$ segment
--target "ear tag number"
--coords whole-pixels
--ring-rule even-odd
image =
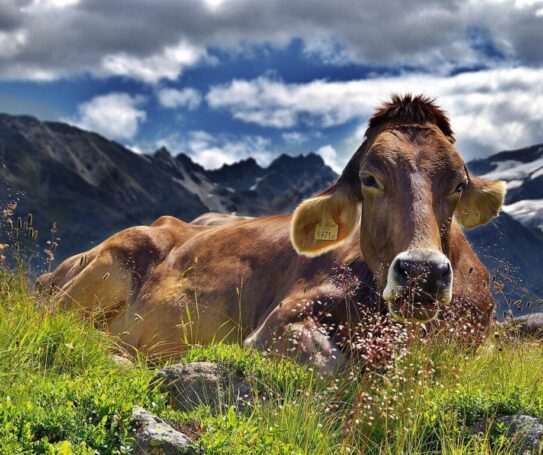
[[[338,233],[338,225],[331,219],[324,219],[316,225],[314,238],[317,240],[336,240]]]

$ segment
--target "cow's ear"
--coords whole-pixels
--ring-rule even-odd
[[[457,220],[464,228],[469,229],[485,224],[489,222],[498,215],[503,204],[506,192],[506,185],[504,181],[493,181],[474,176],[470,176],[469,182],[462,194],[461,198],[456,209],[455,214]]]
[[[344,189],[341,185],[335,185],[320,195],[311,198],[304,201],[296,208],[291,221],[290,237],[293,246],[297,253],[306,256],[317,256],[336,248],[347,240],[359,225],[361,203],[348,189]]]

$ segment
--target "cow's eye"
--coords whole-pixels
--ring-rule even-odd
[[[455,187],[454,192],[457,193],[462,193],[466,186],[466,182],[461,182]]]
[[[377,180],[371,175],[365,175],[367,176],[363,176],[361,180],[363,185],[363,186],[368,187],[378,188],[379,186]]]

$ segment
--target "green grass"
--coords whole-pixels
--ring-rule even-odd
[[[343,454],[354,453],[413,454],[514,453],[499,429],[473,434],[472,425],[481,419],[501,414],[521,413],[543,417],[543,345],[500,336],[494,337],[476,352],[461,351],[458,347],[437,341],[413,346],[408,354],[388,369],[361,375],[355,368],[334,378],[323,379],[309,369],[290,362],[266,358],[256,352],[220,344],[191,350],[183,361],[212,360],[245,374],[255,390],[254,406],[240,416],[230,407],[217,417],[211,415],[208,407],[202,406],[189,414],[170,410],[165,398],[148,384],[155,371],[140,358],[131,369],[119,367],[109,355],[117,349],[113,340],[74,314],[45,310],[27,288],[24,275],[0,275],[0,453],[110,454],[131,453],[133,442],[130,436],[132,406],[138,404],[166,418],[200,426],[203,433],[197,444],[210,454]]]

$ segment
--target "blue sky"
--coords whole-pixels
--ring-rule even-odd
[[[365,124],[374,107],[394,92],[421,92],[433,97],[449,112],[460,150],[468,160],[499,151],[543,142],[543,6],[542,1],[522,0],[513,1],[487,0],[425,2],[416,0],[408,5],[398,0],[379,2],[345,0],[340,3],[321,0],[295,2],[284,0],[184,0],[115,0],[9,0],[0,4],[0,111],[31,114],[46,120],[62,120],[103,134],[141,153],[150,153],[165,144],[173,153],[184,152],[208,168],[252,156],[264,165],[281,153],[299,154],[315,150],[338,172],[363,138]]]

